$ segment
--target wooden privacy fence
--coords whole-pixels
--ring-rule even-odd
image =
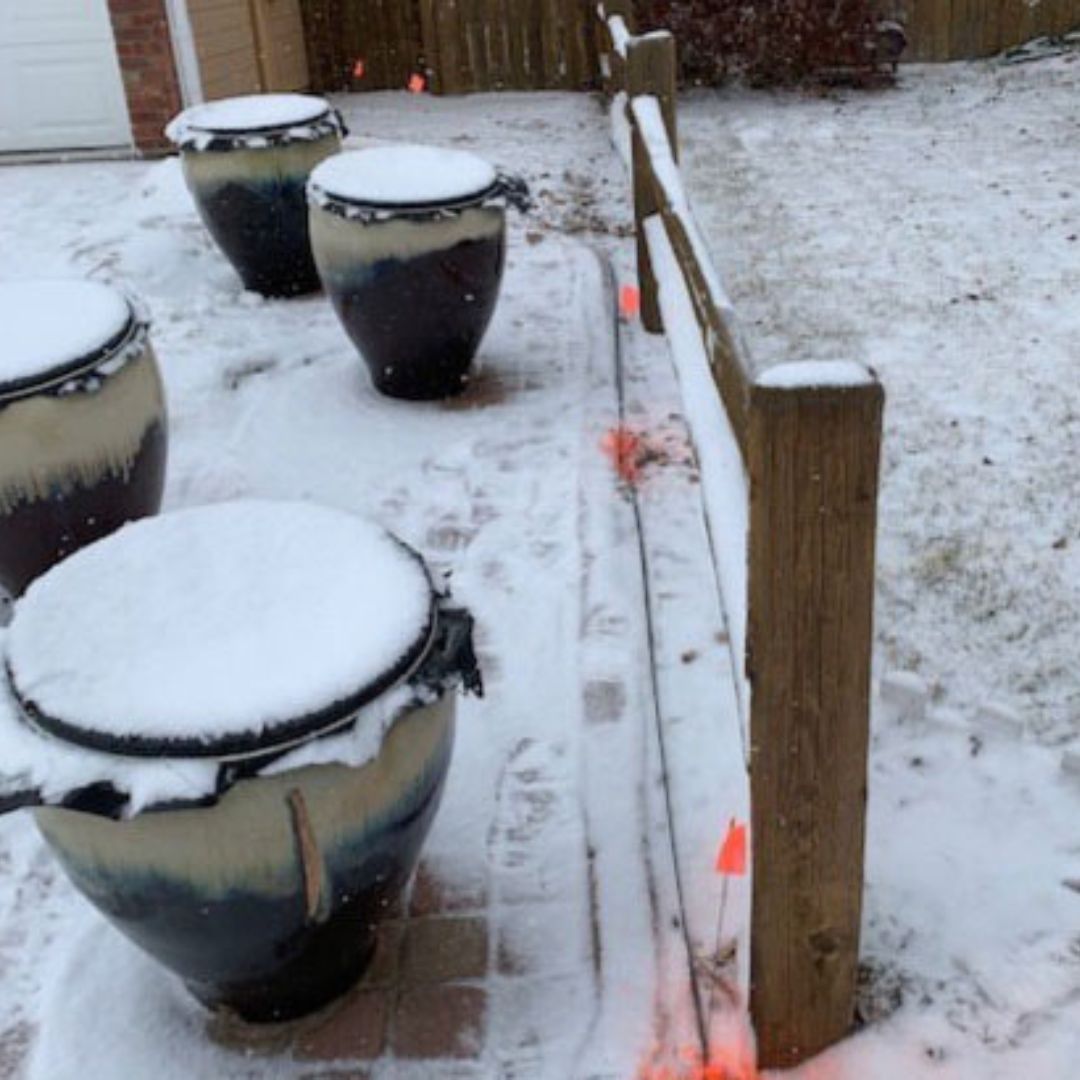
[[[1061,34],[1080,27],[1080,0],[903,0],[902,5],[910,41],[906,60],[935,61],[968,59],[989,56],[1040,36]]]
[[[301,17],[300,0],[188,0],[187,8],[199,64],[203,96],[208,100],[239,94],[303,89],[310,83],[305,47],[305,29]]]
[[[591,32],[590,0],[302,0],[314,88],[321,90],[403,88],[412,74],[424,74],[435,93],[460,93],[507,89],[585,89],[594,84],[596,61]]]
[[[312,88],[320,91],[404,88],[413,74],[423,74],[435,93],[458,93],[510,89],[582,89],[594,86],[598,61],[593,32],[594,0],[189,0],[197,12],[208,8],[219,22],[228,8],[238,12],[250,2],[257,9],[301,5]],[[1039,35],[1061,33],[1080,25],[1080,0],[893,0],[898,14],[906,21],[911,42],[905,60],[946,60],[986,56]],[[621,8],[632,23],[633,4]]]
[[[877,494],[883,390],[871,373],[857,364],[787,364],[756,372],[734,328],[732,316],[685,196],[677,163],[674,41],[667,33],[634,36],[631,4],[610,0],[598,9],[597,36],[606,90],[625,93],[633,146],[633,178],[643,322],[648,330],[661,331],[664,284],[653,272],[659,253],[649,238],[664,246],[692,303],[709,365],[743,464],[749,504],[746,571],[744,596],[730,596],[731,582],[721,582],[726,606],[746,604],[744,641],[732,635],[745,660],[753,874],[751,927],[750,1006],[763,1066],[792,1066],[848,1033],[854,1014],[863,878]]]

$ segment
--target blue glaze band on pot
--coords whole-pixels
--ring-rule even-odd
[[[75,884],[121,931],[184,979],[192,993],[209,1006],[226,1006],[251,1021],[283,1020],[314,1010],[348,989],[371,959],[375,925],[410,876],[440,800],[450,761],[454,729],[455,698],[449,693],[400,717],[389,731],[376,758],[359,768],[327,763],[239,782],[210,807],[144,813],[128,821],[115,821],[76,811],[51,807],[35,810],[38,826]]]

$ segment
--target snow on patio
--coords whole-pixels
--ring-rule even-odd
[[[355,138],[418,141],[469,148],[527,176],[539,205],[531,219],[513,220],[503,295],[471,389],[456,402],[416,405],[380,398],[323,297],[270,302],[244,291],[196,218],[176,161],[12,167],[0,170],[0,207],[7,229],[0,274],[10,278],[77,273],[131,285],[149,302],[169,399],[171,446],[165,510],[238,496],[305,498],[370,514],[423,552],[475,614],[487,697],[462,702],[452,775],[411,896],[385,928],[379,963],[343,1008],[285,1033],[254,1034],[207,1022],[175,981],[108,927],[68,885],[23,814],[0,821],[0,1075],[49,1079],[129,1076],[628,1077],[654,1041],[678,1050],[697,1041],[660,765],[640,555],[631,505],[600,445],[619,420],[613,278],[599,246],[628,235],[626,188],[597,104],[585,96],[533,94],[450,100],[387,93],[340,100]],[[702,655],[701,671],[728,662],[714,589],[669,648]],[[671,471],[675,502],[695,499],[691,471],[685,463]],[[712,715],[723,714],[728,683],[701,688]],[[720,834],[719,813],[708,822],[710,846]],[[702,889],[699,901],[715,915],[714,895]]]
[[[875,670],[882,689],[874,717],[864,951],[867,968],[865,1011],[872,1017],[894,1016],[804,1071],[808,1077],[1071,1078],[1080,1066],[1080,774],[1075,765],[1080,719],[1076,640],[1080,606],[1080,386],[1075,373],[1080,354],[1080,53],[1020,66],[986,63],[903,69],[897,91],[811,97],[731,91],[694,93],[679,104],[684,167],[690,194],[757,362],[856,360],[876,369],[887,392],[880,518]]]

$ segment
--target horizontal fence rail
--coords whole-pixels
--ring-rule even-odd
[[[636,35],[631,4],[609,0],[598,6],[596,31],[604,88],[626,112],[632,139],[632,167],[643,324],[652,331],[662,330],[665,289],[686,289],[721,410],[710,412],[700,400],[688,401],[687,410],[701,462],[716,559],[737,657],[745,675],[741,696],[747,733],[753,860],[750,1001],[763,1066],[796,1065],[847,1034],[853,1021],[862,899],[876,524],[883,390],[871,373],[855,363],[787,364],[758,371],[751,362],[683,187],[678,165],[674,40],[667,34]],[[733,513],[732,483],[718,496],[708,477],[730,472],[733,453],[743,474],[745,507]],[[666,327],[674,352],[685,326]],[[657,263],[668,276],[677,266],[678,282],[657,280]],[[723,549],[730,543],[746,563],[735,565]],[[746,536],[724,536],[741,523]]]

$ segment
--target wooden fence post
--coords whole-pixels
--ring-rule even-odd
[[[675,38],[668,32],[658,32],[631,39],[628,46],[626,73],[628,98],[631,102],[637,96],[651,95],[658,98],[674,160],[678,160],[676,68]],[[646,218],[659,211],[660,207],[653,185],[647,150],[636,124],[631,122],[632,139],[634,205],[638,279],[641,296],[641,320],[646,330],[652,333],[663,333],[656,281],[650,257],[643,223]]]
[[[747,450],[750,487],[748,676],[751,682],[750,753],[753,853],[753,897],[751,945],[751,1008],[763,1067],[786,1067],[808,1058],[849,1033],[854,1011],[863,882],[877,492],[883,391],[869,375],[863,383],[825,387],[758,384],[751,389]]]

